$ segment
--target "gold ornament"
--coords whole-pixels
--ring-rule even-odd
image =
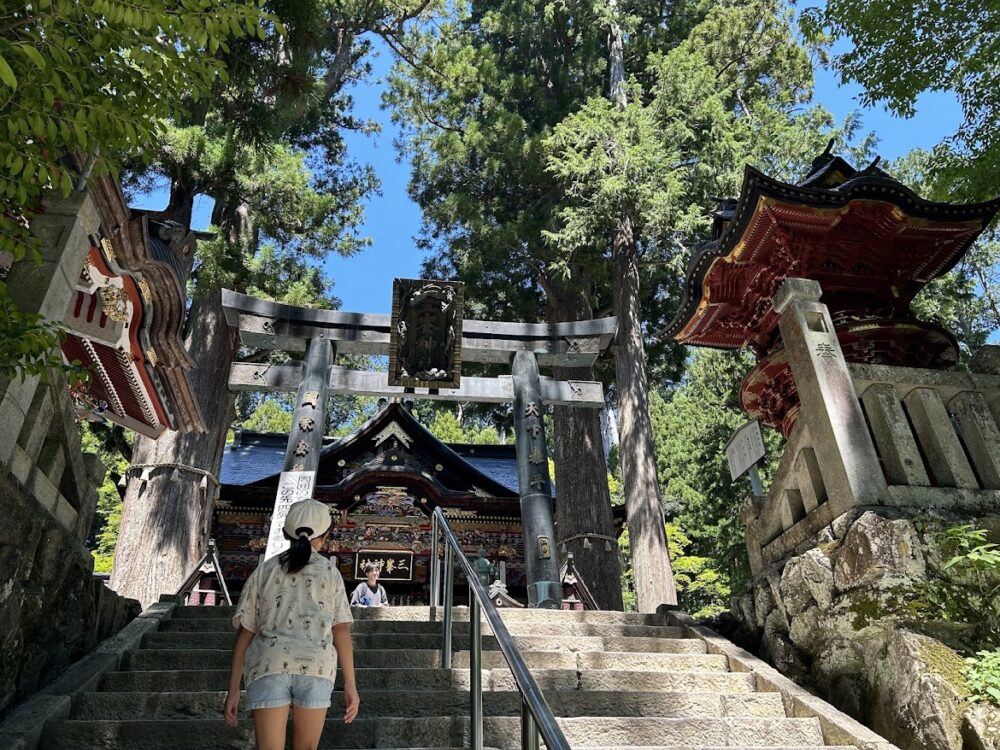
[[[128,310],[127,299],[123,290],[114,286],[106,286],[99,289],[99,294],[104,314],[110,319],[120,322],[126,321],[128,317]]]

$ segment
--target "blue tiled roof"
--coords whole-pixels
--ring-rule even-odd
[[[281,471],[287,444],[287,435],[254,433],[250,435],[244,435],[239,444],[227,444],[224,450],[219,478],[222,484],[237,485],[247,485]]]
[[[224,450],[220,475],[221,484],[236,485],[247,485],[278,473],[282,468],[287,442],[287,435],[274,433],[260,433],[245,431],[238,444],[228,444]],[[513,446],[503,445],[494,446],[486,445],[446,444],[477,470],[515,493],[519,492],[516,456]],[[334,443],[332,442],[323,451],[328,451]]]
[[[518,476],[516,455],[512,446],[494,446],[455,444],[447,444],[450,448],[460,455],[466,462],[482,473],[515,493],[518,493]]]

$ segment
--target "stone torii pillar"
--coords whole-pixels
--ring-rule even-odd
[[[297,398],[268,538],[265,560],[289,548],[289,543],[283,534],[284,519],[291,504],[313,496],[325,428],[325,412],[329,394],[329,373],[335,354],[335,348],[331,341],[317,336],[309,341],[302,369],[302,378],[297,391]]]
[[[559,561],[555,554],[556,542],[546,440],[543,421],[545,406],[541,396],[540,378],[535,353],[527,351],[518,351],[514,357],[512,370],[514,394],[514,417],[524,551],[529,607],[558,609],[562,605],[562,587],[559,581]]]

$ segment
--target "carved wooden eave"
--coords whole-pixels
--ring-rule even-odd
[[[77,286],[77,297],[68,309],[66,323],[71,333],[63,347],[67,360],[79,359],[92,368],[94,385],[73,394],[82,415],[104,417],[152,438],[167,429],[202,433],[205,428],[201,411],[187,375],[192,363],[180,337],[186,306],[181,255],[192,250],[190,234],[171,246],[157,235],[150,236],[151,225],[145,214],[133,215],[125,203],[119,184],[110,174],[89,178],[87,185],[101,221],[100,236],[91,237],[91,251]],[[103,317],[95,324],[93,310],[81,318],[79,307],[89,302],[80,295],[116,300],[111,312],[130,315],[116,341]],[[97,401],[106,402],[110,410],[92,408]]]
[[[798,186],[771,179],[750,166],[746,167],[742,191],[730,221],[717,241],[707,243],[690,261],[681,304],[675,319],[660,333],[684,343],[728,349],[750,347],[761,356],[771,350],[776,334],[777,316],[769,304],[779,285],[790,275],[818,280],[826,297],[840,294],[862,296],[888,306],[891,315],[907,316],[911,299],[930,281],[950,271],[1000,209],[1000,199],[978,204],[959,205],[927,201],[877,168],[857,172],[835,159]]]

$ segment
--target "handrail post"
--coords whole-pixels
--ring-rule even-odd
[[[454,553],[450,545],[446,545],[445,550],[444,591],[444,614],[442,660],[442,668],[450,669],[452,665],[452,641],[453,619],[453,587]]]
[[[488,591],[476,576],[476,572],[468,559],[440,509],[435,509],[445,553],[444,579],[445,589],[444,603],[442,667],[451,670],[452,664],[454,569],[457,564],[470,587],[470,747],[479,750],[483,747],[482,674],[482,616],[487,620],[516,683],[522,700],[522,747],[538,750],[542,738],[549,750],[572,750],[567,741],[540,688],[530,672],[497,608],[489,597]]]
[[[471,725],[470,730],[471,750],[483,750],[483,715],[482,692],[482,645],[481,636],[480,605],[477,599],[470,590],[469,616],[470,620],[470,691]]]
[[[521,710],[521,746],[522,750],[539,750],[539,739],[538,730],[529,706],[522,693]]]
[[[435,608],[439,606],[440,602],[440,573],[439,550],[439,523],[436,513],[432,513],[430,572],[430,606]]]

